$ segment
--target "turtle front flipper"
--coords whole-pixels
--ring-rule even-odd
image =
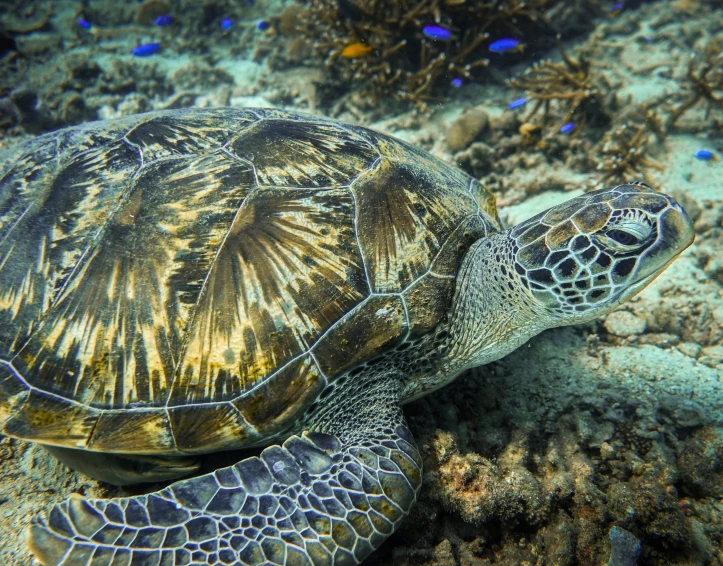
[[[213,473],[177,482],[159,492],[133,497],[107,500],[87,499],[76,496],[52,508],[47,518],[36,518],[31,526],[29,542],[32,552],[44,565],[107,564],[356,564],[365,558],[393,532],[412,506],[421,483],[421,459],[403,418],[399,400],[399,382],[394,379],[372,382],[355,377],[355,383],[335,388],[333,406],[323,407],[310,422],[312,431],[288,438],[282,445],[268,447],[258,456]]]

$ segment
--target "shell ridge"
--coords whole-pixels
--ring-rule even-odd
[[[359,241],[358,228],[358,206],[356,196],[350,186],[347,189],[351,196],[354,209],[353,218],[354,238],[357,249],[359,252],[359,256],[361,260],[365,275],[365,279],[368,291],[370,294],[374,292],[371,285],[372,280],[370,274],[369,267],[365,258],[364,251]]]

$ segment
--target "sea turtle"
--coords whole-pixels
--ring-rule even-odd
[[[0,426],[4,434],[41,443],[73,467],[116,484],[176,478],[195,471],[198,454],[268,444],[259,456],[176,483],[151,494],[105,500],[73,497],[31,523],[29,547],[42,564],[353,564],[365,558],[393,532],[413,505],[421,483],[422,461],[402,415],[401,405],[445,385],[464,370],[500,358],[546,328],[588,321],[608,312],[643,288],[694,240],[691,222],[676,201],[641,184],[627,184],[578,196],[505,231],[500,224],[492,195],[472,178],[409,144],[365,128],[279,110],[226,108],[162,111],[70,128],[38,137],[6,160],[0,179]]]

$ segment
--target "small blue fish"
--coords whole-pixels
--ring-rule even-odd
[[[131,53],[138,57],[145,57],[153,55],[159,53],[161,49],[161,45],[158,43],[147,43],[139,46],[133,49]]]
[[[458,88],[462,86],[463,82],[461,78],[457,77],[453,79],[452,79],[451,83],[453,87]]]
[[[77,24],[81,27],[87,30],[91,30],[92,26],[88,21],[82,18],[77,20]]]
[[[258,22],[256,26],[258,30],[263,31],[267,31],[270,27],[270,22],[266,21],[267,20],[263,20],[259,22]]]
[[[496,53],[504,53],[512,51],[521,51],[524,49],[524,45],[519,40],[515,39],[503,38],[505,39],[500,39],[493,42],[489,45],[489,51]]]
[[[527,104],[527,99],[523,97],[524,98],[519,98],[511,102],[508,107],[509,110],[513,110],[522,107]]]
[[[161,15],[156,18],[154,23],[158,26],[163,27],[171,25],[174,22],[174,18],[170,15]]]
[[[233,23],[233,21],[229,18],[225,18],[220,22],[220,26],[223,31],[227,31],[232,27]]]
[[[570,133],[575,129],[575,125],[574,122],[569,122],[560,127],[560,133],[566,134]]]
[[[624,4],[622,3],[616,3],[610,8],[608,13],[608,17],[614,17],[618,15],[624,8]]]
[[[703,149],[699,149],[701,150],[696,151],[694,155],[695,158],[701,160],[708,161],[714,159],[715,155],[711,151]]]
[[[429,25],[422,28],[422,31],[425,36],[433,40],[437,40],[442,41],[450,39],[453,33],[448,29],[441,26],[435,25]]]

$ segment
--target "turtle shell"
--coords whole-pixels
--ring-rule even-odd
[[[450,304],[461,256],[473,241],[498,228],[494,199],[475,180],[417,149],[377,132],[324,119],[265,109],[187,109],[152,113],[67,129],[37,138],[6,162],[0,182],[0,423],[5,434],[47,444],[120,453],[199,453],[259,444],[289,430],[329,382],[348,369],[397,344],[435,328]]]

